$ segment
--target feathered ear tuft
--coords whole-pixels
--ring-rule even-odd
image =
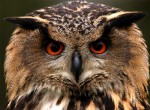
[[[23,27],[23,28],[30,29],[35,29],[41,27],[46,27],[48,23],[48,21],[40,18],[39,17],[35,17],[26,16],[22,17],[12,17],[4,18],[4,20],[11,22],[15,24],[17,24]]]
[[[119,26],[128,25],[137,21],[143,18],[145,15],[143,12],[125,12],[121,11],[123,12],[118,12],[110,15],[106,17],[108,21],[108,25],[111,26]]]

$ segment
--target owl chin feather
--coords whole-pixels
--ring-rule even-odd
[[[98,84],[102,86],[97,87],[97,85],[95,81],[94,83],[94,79],[98,77],[100,75],[96,75],[95,78],[93,75],[93,79],[89,79],[87,78],[85,82],[82,82],[80,87],[75,85],[74,83],[70,83],[69,88],[67,84],[63,84],[59,87],[53,86],[55,87],[49,86],[51,85],[44,84],[41,86],[39,85],[31,87],[27,93],[24,93],[18,97],[17,97],[8,104],[8,106],[7,110],[13,110],[11,109],[20,110],[28,109],[32,108],[32,110],[78,110],[82,109],[89,110],[123,110],[121,109],[127,110],[136,109],[143,110],[146,108],[148,110],[149,106],[148,102],[145,100],[143,100],[139,102],[136,98],[135,90],[132,86],[128,86],[128,89],[122,89],[125,91],[120,91],[120,94],[116,89],[116,92],[113,86],[105,83],[105,84]]]

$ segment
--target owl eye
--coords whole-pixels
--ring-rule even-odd
[[[53,41],[49,43],[48,42],[46,49],[47,53],[54,56],[59,54],[63,51],[64,47],[64,45],[62,43],[54,41]]]
[[[89,49],[90,47],[90,51],[97,54],[101,54],[105,52],[106,52],[107,48],[107,46],[105,42],[101,41],[96,41],[91,43]]]

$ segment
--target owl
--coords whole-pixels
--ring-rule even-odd
[[[143,12],[131,11],[124,11],[120,9],[101,4],[93,3],[82,0],[75,0],[37,10],[34,11],[24,16],[16,17],[9,17],[5,19],[11,22],[17,24],[17,26],[6,49],[5,72],[7,89],[8,103],[7,110],[150,110],[150,106],[148,100],[148,90],[149,72],[148,51],[142,33],[135,23],[137,21],[144,17]]]

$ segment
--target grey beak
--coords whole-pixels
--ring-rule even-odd
[[[78,51],[74,51],[76,52],[73,52],[72,59],[72,66],[71,70],[77,82],[78,82],[80,74],[81,74],[82,70],[82,59],[80,53]]]

